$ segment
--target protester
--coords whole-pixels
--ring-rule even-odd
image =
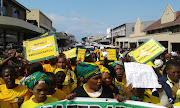
[[[170,104],[174,104],[177,101],[178,102],[176,98],[179,97],[180,94],[177,94],[178,89],[179,91],[179,86],[180,70],[180,63],[178,61],[174,60],[169,60],[166,65],[166,70],[167,76],[166,74],[160,78],[160,83],[161,83],[163,88],[165,92],[168,97],[169,102]]]
[[[69,69],[67,69],[67,63],[66,58],[62,56],[63,57],[59,57],[58,61],[58,65],[59,69],[58,67],[55,72],[56,74],[59,70],[63,70],[61,71],[65,72],[65,74],[66,76],[64,81],[63,84],[64,87],[70,90],[70,92],[67,91],[64,93],[68,94],[75,88],[77,87],[77,79],[75,73]]]
[[[46,72],[50,72],[54,73],[57,68],[58,68],[57,59],[56,57],[49,59],[49,64],[44,64],[43,67],[43,71]]]
[[[127,89],[126,84],[125,70],[123,65],[118,62],[115,62],[113,65],[114,69],[116,73],[116,75],[114,81],[115,86],[118,88],[120,94],[124,96],[126,93],[126,87]]]
[[[92,65],[84,63],[82,63],[77,66],[77,71],[79,76],[85,78],[83,79],[87,80],[87,83],[82,86],[78,86],[77,88],[73,90],[71,94],[67,95],[67,99],[71,99],[75,97],[85,97],[102,98],[115,98],[119,101],[123,101],[125,99],[120,95],[113,94],[113,92],[110,88],[106,86],[102,86],[101,83],[101,76],[100,72],[101,74],[99,67],[97,66]]]
[[[32,74],[27,78],[26,79],[25,84],[31,91],[32,89],[32,92],[34,96],[34,97],[25,102],[21,105],[21,108],[32,108],[42,105],[49,103],[55,102],[59,100],[58,99],[53,97],[47,97],[48,91],[49,87],[50,89],[51,83],[51,82],[47,75],[43,74],[45,73],[40,72],[36,72]]]
[[[11,108],[19,108],[21,104],[29,99],[32,94],[31,93],[28,89],[28,88],[22,85],[19,85],[15,83],[16,75],[17,75],[14,67],[9,65],[6,65],[2,70],[2,77],[5,83],[5,84],[0,85],[0,100],[4,101],[8,103],[13,107]]]

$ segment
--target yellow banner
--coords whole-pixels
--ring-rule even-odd
[[[117,60],[117,53],[116,49],[106,49],[107,53],[108,51],[108,55],[107,59],[112,61]],[[101,57],[102,51],[100,51],[100,56],[99,54],[100,60],[101,61],[105,60],[104,59],[104,57]]]
[[[134,60],[135,61],[141,63],[146,63],[158,56],[160,54],[164,52],[165,51],[165,47],[164,47],[158,42],[153,38],[151,39],[145,43],[143,44],[139,47],[133,51],[132,50],[129,54]]]
[[[2,64],[2,60],[0,60],[0,64]]]
[[[73,49],[66,51],[62,52],[66,55],[66,58],[71,58],[76,57],[76,48],[73,48]]]
[[[84,49],[78,48],[77,60],[81,59],[82,63],[84,61],[84,57],[85,55],[86,49]]]
[[[25,53],[25,57],[30,63],[45,60],[43,59],[48,59],[59,55],[58,50],[58,48],[56,44],[56,39],[55,35],[49,35],[51,36],[46,36],[39,38],[26,41],[23,42],[23,45]]]

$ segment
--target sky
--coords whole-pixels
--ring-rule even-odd
[[[165,9],[168,4],[172,7],[174,11],[180,11],[180,0],[16,0],[24,6],[29,9],[38,9],[51,19],[54,27],[56,28],[57,32],[66,32],[71,34],[75,36],[76,40],[76,41],[80,42],[83,37],[94,36],[106,36],[107,34],[106,32],[108,27],[112,28],[116,27],[125,23],[129,23],[136,22],[137,18],[141,18],[140,19],[141,22],[146,21],[156,21],[161,18],[162,14],[163,14]]]

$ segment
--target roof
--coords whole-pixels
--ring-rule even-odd
[[[30,12],[30,10],[25,7],[21,4],[15,0],[12,0],[12,2],[13,2],[24,9]]]
[[[143,30],[146,31],[154,30],[158,29],[168,27],[179,25],[180,25],[180,11],[177,11],[176,14],[176,19],[174,21],[162,24],[161,23],[161,19],[160,19],[152,24]]]

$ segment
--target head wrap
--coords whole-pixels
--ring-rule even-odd
[[[163,61],[160,59],[156,59],[154,62],[154,63],[157,68],[163,66]]]
[[[90,53],[85,53],[85,57],[91,56],[90,55]]]
[[[87,63],[79,63],[81,64],[77,65],[76,70],[77,68],[77,72],[79,76],[85,79],[88,79],[100,73],[101,73],[99,67],[98,66]]]
[[[123,63],[119,62],[114,62],[110,65],[113,67],[118,66],[116,65],[120,65],[124,67]]]
[[[48,76],[45,74],[41,72],[36,72],[28,76],[25,80],[24,84],[31,90],[33,90],[34,86],[39,83],[45,83],[49,85],[50,87],[51,83],[51,82]]]
[[[100,68],[101,73],[110,73],[110,72],[106,67],[102,66],[101,70]]]
[[[55,74],[60,71],[64,72],[66,75],[66,71],[68,70],[65,69],[57,68],[54,73]]]

